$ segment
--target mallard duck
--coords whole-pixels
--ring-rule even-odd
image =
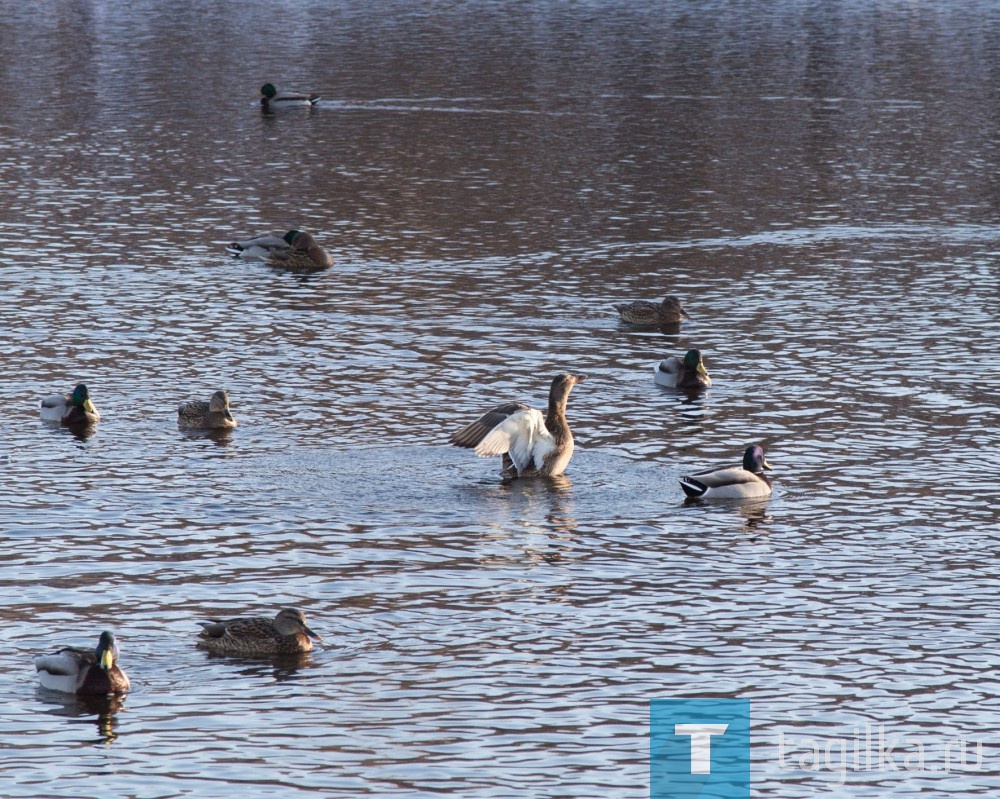
[[[271,252],[266,260],[269,265],[283,268],[304,270],[329,268],[333,263],[333,259],[315,240],[309,233],[298,231],[289,231],[284,238],[290,246],[285,250],[276,250]]]
[[[253,617],[199,622],[203,628],[199,633],[197,646],[215,654],[242,656],[296,654],[310,651],[313,647],[311,639],[322,641],[321,637],[308,627],[302,610],[285,608],[279,611],[273,620],[263,617]]]
[[[269,265],[291,269],[326,269],[334,263],[332,257],[322,249],[310,234],[296,230],[289,230],[283,237],[268,235],[229,244],[226,249],[236,257],[266,261]]]
[[[97,695],[128,692],[130,685],[129,679],[118,665],[119,651],[113,632],[105,631],[100,636],[96,651],[68,646],[52,654],[36,657],[34,662],[41,686],[53,690],[84,695]]]
[[[222,389],[213,393],[209,401],[189,401],[180,403],[178,407],[178,427],[183,430],[204,429],[224,429],[237,427],[238,423],[230,412],[229,399],[228,393]]]
[[[654,381],[659,385],[670,388],[678,388],[685,389],[707,387],[711,386],[712,382],[703,361],[701,353],[698,349],[690,349],[683,358],[672,356],[663,359],[654,370]]]
[[[279,91],[272,83],[265,83],[260,89],[260,100],[262,109],[266,111],[300,107],[312,107],[321,99],[320,95],[285,91]]]
[[[47,421],[59,422],[65,426],[82,426],[97,423],[100,419],[100,415],[90,398],[87,386],[79,383],[70,394],[49,396],[42,399],[40,405],[40,417]]]
[[[574,385],[585,380],[587,376],[564,373],[553,378],[550,390],[546,415],[521,402],[512,402],[498,406],[450,437],[450,443],[456,446],[473,449],[481,457],[503,455],[502,475],[509,478],[533,475],[556,477],[564,472],[573,454],[574,440],[565,415],[567,400]]]
[[[694,498],[700,497],[726,499],[767,497],[773,492],[771,482],[762,472],[772,468],[765,458],[764,450],[759,445],[751,445],[745,451],[741,467],[731,467],[705,471],[680,478],[680,484],[687,497]]]
[[[272,253],[280,251],[286,251],[290,248],[289,239],[299,231],[291,230],[283,236],[271,235],[265,235],[238,242],[231,242],[225,249],[235,257],[247,260],[267,260]]]
[[[614,307],[623,321],[630,324],[647,325],[678,324],[684,319],[690,318],[686,311],[682,308],[679,299],[674,296],[667,296],[660,304],[648,301],[636,301],[629,303],[615,305]]]

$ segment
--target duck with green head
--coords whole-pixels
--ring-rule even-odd
[[[333,259],[316,241],[309,233],[297,230],[290,230],[282,236],[268,235],[231,243],[226,248],[234,257],[250,260],[263,260],[272,266],[301,271],[325,269],[333,265]]]
[[[772,468],[766,460],[763,448],[758,445],[750,445],[745,451],[741,467],[716,468],[680,478],[681,487],[688,498],[725,499],[761,498],[769,496],[772,492],[772,483],[762,472]]]
[[[689,389],[706,388],[711,386],[712,382],[704,363],[701,352],[696,349],[689,349],[683,359],[676,356],[669,356],[661,361],[654,370],[654,380],[657,384],[668,388]]]
[[[40,418],[46,421],[57,422],[67,427],[92,425],[100,421],[100,415],[90,397],[88,387],[82,383],[77,385],[70,394],[47,396],[40,401]]]
[[[36,657],[34,663],[41,686],[48,689],[81,695],[98,695],[124,693],[130,689],[129,679],[118,665],[119,651],[114,633],[106,631],[101,634],[96,649],[65,647],[52,654]]]
[[[272,83],[266,83],[261,87],[260,94],[261,109],[266,112],[294,108],[306,108],[315,106],[322,97],[318,94],[287,91],[279,91]]]

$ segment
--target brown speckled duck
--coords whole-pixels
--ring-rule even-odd
[[[616,304],[614,307],[623,322],[640,325],[670,325],[679,324],[682,320],[690,318],[686,311],[682,308],[679,299],[674,296],[667,296],[660,304],[648,301],[635,301],[630,303]]]
[[[550,388],[547,413],[543,416],[540,411],[520,402],[512,402],[498,406],[450,437],[450,444],[472,449],[481,457],[503,455],[503,477],[510,478],[536,475],[546,477],[555,477],[563,474],[573,454],[574,442],[565,414],[568,397],[573,387],[587,376],[564,373],[554,377]]]
[[[209,401],[189,401],[180,403],[178,407],[178,427],[183,430],[199,430],[236,428],[238,424],[230,410],[228,393],[222,389],[213,393]]]
[[[69,646],[51,654],[36,657],[34,663],[41,686],[48,689],[81,695],[98,695],[124,693],[130,689],[129,677],[118,666],[119,651],[114,634],[106,630],[101,635],[95,651]]]
[[[313,650],[312,639],[320,641],[321,637],[310,629],[301,610],[293,608],[280,609],[274,620],[263,617],[251,617],[199,622],[203,628],[200,632],[197,646],[215,654],[241,656],[267,656],[304,653]]]

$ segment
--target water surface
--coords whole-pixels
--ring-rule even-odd
[[[650,698],[737,696],[753,701],[755,796],[993,796],[997,790],[996,576],[998,367],[997,8],[987,3],[688,4],[614,1],[572,4],[251,3],[213,8],[104,3],[0,4],[0,59],[7,89],[0,115],[0,337],[5,410],[0,594],[6,646],[0,766],[3,796],[361,796],[646,796]],[[578,451],[564,480],[501,484],[498,464],[446,445],[448,435],[501,400],[544,402],[550,377],[564,369],[589,375],[569,400]],[[199,618],[275,611],[300,606],[325,643],[299,662],[210,658],[192,646]],[[105,627],[116,630],[134,689],[123,701],[88,703],[35,689],[31,657],[67,643],[90,644]],[[925,770],[835,772],[778,760],[777,734],[828,743],[875,724],[926,749]],[[777,489],[766,503],[685,504],[676,477],[713,464],[736,462],[748,442],[765,444]],[[337,259],[331,271],[304,276],[227,258],[227,241],[296,227],[311,231]],[[85,440],[37,420],[37,398],[86,380],[104,419]],[[176,431],[176,402],[228,389],[240,428],[215,438]],[[693,319],[674,332],[618,325],[611,303],[679,294]],[[714,386],[702,395],[677,394],[652,383],[655,362],[694,346],[704,351]],[[323,94],[315,110],[262,116],[254,95],[264,81]],[[944,771],[941,749],[958,737],[986,742],[982,764]]]

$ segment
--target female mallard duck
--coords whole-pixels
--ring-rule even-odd
[[[717,498],[722,499],[759,498],[769,496],[772,492],[771,481],[761,472],[772,469],[765,459],[764,451],[759,445],[752,445],[746,449],[741,467],[722,468],[698,473],[680,478],[681,487],[688,498]]]
[[[231,414],[230,410],[228,393],[222,389],[214,392],[209,401],[189,401],[180,403],[178,407],[178,425],[180,429],[225,429],[237,427],[238,423]]]
[[[82,426],[97,423],[101,417],[90,398],[87,386],[79,383],[70,394],[49,396],[42,399],[40,405],[40,416],[43,420],[59,422],[64,426]]]
[[[203,628],[199,633],[198,647],[203,648],[214,654],[244,656],[295,654],[307,652],[314,648],[311,639],[322,641],[321,637],[310,629],[301,610],[290,608],[281,609],[273,620],[262,617],[253,617],[199,622]]]
[[[68,647],[51,654],[36,657],[34,662],[41,686],[53,690],[84,695],[97,695],[128,692],[130,685],[128,677],[118,665],[119,650],[113,633],[106,631],[101,634],[96,650]]]
[[[262,110],[268,111],[300,107],[312,107],[321,99],[320,95],[285,91],[279,91],[272,83],[265,83],[260,89],[260,99]]]
[[[670,388],[688,389],[709,387],[712,383],[699,350],[691,348],[682,359],[676,356],[670,356],[662,360],[654,370],[654,381],[659,385]]]
[[[533,475],[555,477],[563,474],[573,454],[574,442],[565,414],[568,397],[574,385],[585,380],[587,376],[564,373],[554,378],[551,385],[546,416],[521,402],[512,402],[498,406],[450,437],[450,444],[472,449],[481,457],[503,455],[502,476],[510,478]]]
[[[686,311],[682,308],[679,299],[674,296],[667,296],[660,304],[648,301],[637,301],[613,306],[620,316],[622,321],[630,324],[647,325],[679,324],[682,320],[690,318]]]
[[[310,234],[296,230],[289,230],[283,237],[268,235],[229,244],[226,249],[236,257],[266,261],[269,265],[291,269],[306,270],[326,269],[334,263],[332,257],[322,249]]]

